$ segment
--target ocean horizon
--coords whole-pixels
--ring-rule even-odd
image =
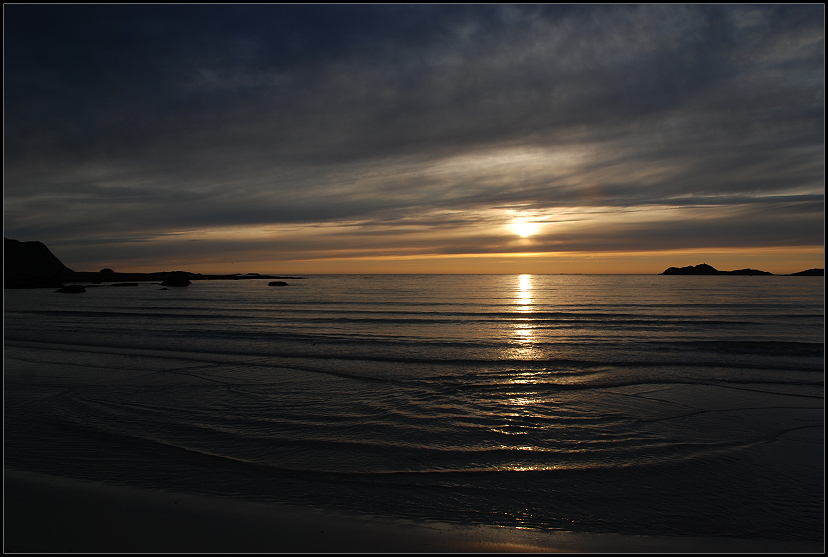
[[[283,287],[268,287],[266,279],[195,281],[188,287],[163,290],[153,282],[120,289],[101,285],[71,296],[44,289],[4,290],[4,461],[11,468],[58,476],[249,501],[290,503],[416,521],[529,528],[544,531],[821,542],[824,528],[824,285],[823,277],[608,275],[425,275],[359,274],[355,275],[304,275]]]

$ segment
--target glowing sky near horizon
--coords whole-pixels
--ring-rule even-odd
[[[40,240],[74,270],[160,271],[308,273],[351,272],[657,273],[667,267],[708,263],[725,270],[751,267],[784,274],[824,265],[824,5],[107,5],[5,5],[4,236],[24,241]]]

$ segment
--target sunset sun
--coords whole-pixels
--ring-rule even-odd
[[[509,229],[514,233],[525,238],[536,234],[540,231],[542,224],[534,222],[529,222],[523,219],[518,219],[509,224]]]

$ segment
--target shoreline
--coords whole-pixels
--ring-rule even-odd
[[[398,520],[278,503],[262,503],[125,486],[52,476],[4,467],[4,553],[40,552],[461,552],[783,552],[822,553],[824,543],[728,538],[702,538],[580,533],[485,526],[466,526]]]

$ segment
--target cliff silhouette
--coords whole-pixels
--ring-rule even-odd
[[[42,242],[36,241],[22,242],[4,237],[4,288],[15,288],[62,287],[64,278],[73,275],[74,271],[63,264]]]

